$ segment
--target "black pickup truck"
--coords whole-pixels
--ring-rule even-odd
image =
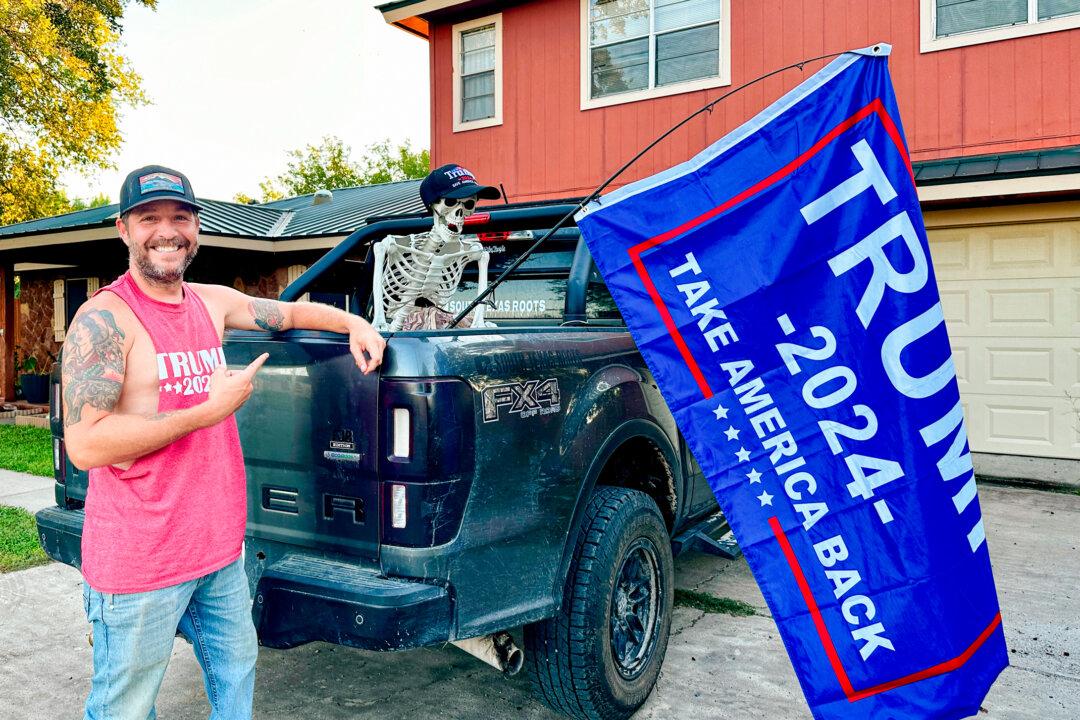
[[[393,333],[379,374],[365,377],[356,370],[343,335],[307,331],[226,333],[225,353],[229,363],[242,366],[265,351],[271,356],[256,378],[253,396],[237,415],[248,475],[248,514],[245,560],[254,600],[253,614],[262,644],[282,649],[317,640],[372,650],[398,650],[454,642],[479,655],[468,639],[477,638],[505,670],[527,667],[539,697],[556,711],[582,718],[628,718],[644,701],[655,683],[667,646],[673,599],[673,554],[694,543],[712,545],[727,530],[709,490],[575,228],[557,231],[498,287],[486,315],[495,327]],[[413,217],[371,222],[338,245],[281,295],[287,301],[309,291],[338,294],[355,310],[371,306],[371,243],[387,235],[426,231],[431,218]],[[42,545],[52,558],[77,567],[87,476],[65,460],[58,375],[53,375],[53,418],[57,506],[37,514]],[[493,277],[521,256],[540,229],[553,227],[574,206],[553,204],[490,210],[467,221],[490,252]],[[477,293],[474,265],[450,308],[460,310]],[[506,631],[522,626],[525,646],[519,650]]]

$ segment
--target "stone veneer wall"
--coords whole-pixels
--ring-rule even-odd
[[[20,357],[32,355],[37,358],[40,368],[49,368],[51,363],[50,352],[54,358],[62,345],[54,340],[53,323],[53,282],[58,276],[35,273],[31,275],[22,274],[20,296],[16,309],[19,314],[19,336],[15,339]]]
[[[260,272],[237,276],[233,283],[233,287],[245,293],[256,297],[276,299],[288,284],[286,268],[279,268],[275,269],[263,268]]]

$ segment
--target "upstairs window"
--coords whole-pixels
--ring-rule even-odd
[[[923,0],[922,12],[923,38],[922,48],[924,52],[1080,27],[1080,0]]]
[[[501,124],[501,14],[453,25],[454,83],[454,132]]]
[[[583,61],[583,109],[729,84],[729,0],[583,0],[583,46],[587,50]]]

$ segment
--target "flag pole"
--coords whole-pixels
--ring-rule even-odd
[[[667,130],[630,159],[595,189],[534,243],[507,268],[449,323],[448,328],[453,328],[477,306],[482,302],[541,245],[558,230],[564,226],[578,212],[594,200],[613,182],[642,157],[662,141],[701,114],[712,111],[717,104],[735,94],[764,80],[783,72],[796,68],[801,71],[807,63],[838,57],[853,51],[843,51],[810,58],[782,67],[755,78],[721,95],[692,113]],[[878,46],[874,46],[875,53]]]

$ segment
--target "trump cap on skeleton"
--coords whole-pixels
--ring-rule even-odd
[[[423,202],[429,209],[439,200],[445,198],[459,199],[471,197],[488,200],[497,200],[501,198],[501,192],[496,187],[480,185],[470,171],[452,162],[435,169],[422,181],[420,188],[420,195]]]

